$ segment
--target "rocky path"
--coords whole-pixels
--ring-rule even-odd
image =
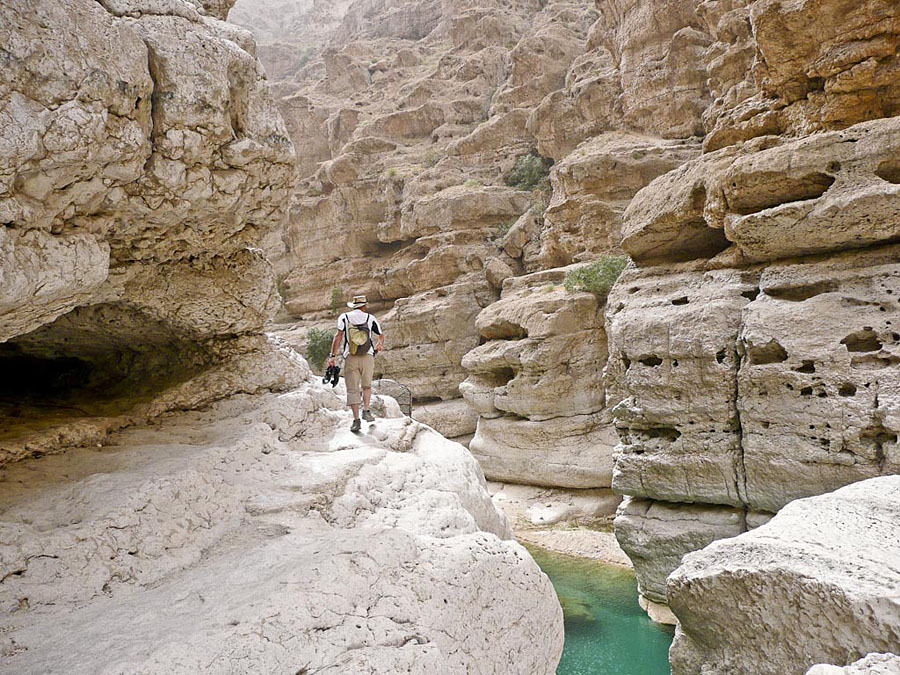
[[[82,448],[5,468],[0,493],[0,600],[3,641],[0,673],[247,673],[388,673],[553,673],[562,647],[562,615],[550,583],[522,547],[512,541],[506,519],[492,505],[477,465],[462,447],[401,416],[394,406],[362,435],[351,435],[337,395],[314,382],[287,394],[234,397],[201,411],[181,413],[115,434],[105,448]]]

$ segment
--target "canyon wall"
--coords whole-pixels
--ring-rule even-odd
[[[78,0],[72,3],[5,3],[0,10],[0,41],[7,55],[0,79],[0,108],[4,118],[0,164],[0,354],[6,376],[1,386],[0,463],[79,442],[96,442],[126,417],[144,419],[163,410],[199,403],[217,394],[188,383],[191,378],[224,361],[232,361],[232,381],[218,393],[288,386],[276,369],[259,366],[268,345],[260,333],[277,303],[272,268],[258,248],[263,233],[280,226],[292,181],[296,153],[271,99],[249,34],[188,3]]]
[[[673,675],[744,673],[764,675],[802,675],[815,664],[848,665],[847,671],[817,665],[810,673],[847,672],[895,672],[900,657],[879,655],[900,649],[900,588],[896,563],[900,538],[900,475],[862,481],[825,495],[795,500],[781,510],[768,524],[685,556],[684,562],[668,580],[668,599],[680,622],[670,653]],[[852,664],[869,653],[876,653],[857,665]]]
[[[898,9],[883,2],[855,3],[852,11],[835,13],[838,3],[759,2],[717,17],[707,5],[705,18],[732,42],[712,45],[710,53],[742,60],[748,71],[746,85],[733,84],[704,115],[716,121],[704,141],[705,153],[655,181],[635,196],[625,213],[622,246],[635,262],[610,295],[606,318],[611,350],[607,372],[608,399],[621,437],[613,480],[615,490],[629,496],[616,519],[618,539],[636,561],[642,593],[652,601],[666,602],[665,579],[685,553],[759,525],[793,499],[824,493],[858,480],[900,471],[896,387],[900,359],[898,287],[898,195],[893,153],[899,118],[871,119],[892,113]],[[752,35],[737,41],[731,24],[737,16],[748,22]],[[879,106],[862,105],[876,96]]]
[[[695,58],[709,43],[692,11],[586,2],[446,3],[412,2],[390,7],[375,3],[356,3],[347,10],[338,26],[318,35],[315,54],[277,84],[282,111],[295,144],[309,151],[300,160],[290,215],[282,240],[268,239],[265,246],[280,276],[286,317],[327,325],[350,293],[365,293],[389,331],[388,350],[378,359],[377,370],[411,387],[416,417],[471,445],[489,478],[579,490],[610,489],[615,431],[606,407],[602,375],[607,353],[602,296],[563,290],[568,271],[609,252],[619,252],[624,211],[634,194],[653,180],[700,154],[701,114],[707,102],[701,65]],[[262,19],[244,16],[265,44],[274,41]]]
[[[490,501],[482,472],[463,447],[402,416],[392,400],[376,399],[380,422],[353,436],[340,394],[320,384],[300,356],[263,329],[280,304],[275,272],[260,247],[282,226],[301,160],[316,151],[303,145],[298,159],[248,32],[226,22],[229,0],[13,0],[0,4],[0,431],[0,670],[7,672],[422,672],[553,673],[562,648],[562,613],[552,587]]]
[[[666,603],[666,578],[689,552],[764,524],[788,502],[900,470],[898,406],[898,193],[898,7],[888,0],[671,0],[598,0],[594,2],[443,4],[415,1],[387,9],[376,3],[353,4],[281,103],[294,139],[319,153],[301,168],[283,241],[269,243],[284,283],[285,309],[297,318],[329,320],[331,298],[365,291],[395,333],[379,369],[410,384],[429,421],[470,442],[490,479],[581,490],[609,487],[626,497],[616,519],[617,537],[634,562],[644,600]],[[633,261],[607,296],[565,289],[570,272],[609,254],[625,252]],[[520,180],[525,164],[548,176]]]

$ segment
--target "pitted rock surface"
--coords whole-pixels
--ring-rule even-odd
[[[683,564],[669,577],[667,597],[681,625],[670,653],[673,673],[789,675],[805,673],[815,663],[849,664],[870,652],[896,652],[900,644],[900,571],[897,566],[900,519],[900,476],[889,476],[855,483],[829,494],[792,501],[764,526],[736,537],[715,542],[704,549],[685,556]]]
[[[388,415],[354,436],[337,394],[308,381],[289,393],[233,397],[199,412],[182,413],[113,435],[102,448],[83,448],[5,468],[0,512],[4,651],[0,666],[5,672],[32,673],[75,669],[79,672],[328,672],[507,673],[522,667],[533,673],[553,673],[562,648],[562,614],[550,583],[524,549],[511,540],[506,519],[492,506],[480,469],[463,447],[400,415],[394,402],[379,407]]]

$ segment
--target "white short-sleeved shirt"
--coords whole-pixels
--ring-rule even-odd
[[[348,333],[350,324],[358,324],[368,323],[370,334],[372,336],[371,345],[368,352],[370,354],[374,354],[375,350],[374,346],[375,342],[374,335],[381,335],[382,333],[380,324],[374,316],[359,309],[355,309],[340,315],[337,326],[339,331],[343,331],[343,356],[346,358],[350,354],[349,350]]]

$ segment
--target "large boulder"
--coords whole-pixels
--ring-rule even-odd
[[[294,149],[271,98],[249,34],[206,14],[224,15],[229,3],[138,0],[76,0],[66,3],[13,1],[0,6],[0,37],[6,56],[0,83],[0,209],[0,357],[4,372],[0,462],[65,445],[65,441],[32,443],[22,440],[27,431],[48,432],[62,415],[118,418],[129,411],[142,418],[153,395],[193,376],[231,354],[246,352],[278,304],[272,268],[256,248],[264,235],[282,222],[293,174]]]
[[[483,309],[474,322],[484,343],[471,349],[461,361],[469,375],[459,388],[467,402],[480,416],[470,447],[491,480],[575,488],[610,487],[614,432],[603,412],[605,396],[601,377],[607,354],[601,298],[591,293],[568,291],[562,283],[569,269],[561,268],[505,280],[500,300]]]
[[[825,495],[793,501],[765,525],[734,538],[717,541],[685,557],[681,566],[669,577],[666,596],[681,625],[670,653],[673,675],[696,673],[740,675],[801,675],[816,663],[847,665],[870,652],[895,652],[900,650],[900,573],[895,566],[900,553],[900,475],[862,481]]]
[[[383,401],[388,418],[369,426],[364,436],[351,434],[340,398],[330,389],[308,380],[289,393],[234,397],[197,412],[184,412],[110,436],[101,447],[82,448],[5,469],[0,504],[0,562],[6,576],[0,590],[2,612],[16,619],[3,631],[3,669],[12,672],[199,672],[448,673],[554,673],[563,645],[562,613],[551,584],[525,550],[512,539],[506,519],[492,505],[480,469],[463,447],[400,415],[394,403]],[[296,359],[293,366],[301,376],[310,372]]]
[[[743,509],[700,504],[684,505],[627,497],[619,507],[614,521],[616,538],[634,565],[640,594],[644,598],[660,604],[666,604],[666,579],[681,563],[682,557],[687,553],[701,549],[713,541],[738,535],[748,529]]]
[[[900,656],[893,654],[869,654],[864,658],[846,667],[842,667],[822,664],[813,666],[805,675],[897,675],[900,671]]]

